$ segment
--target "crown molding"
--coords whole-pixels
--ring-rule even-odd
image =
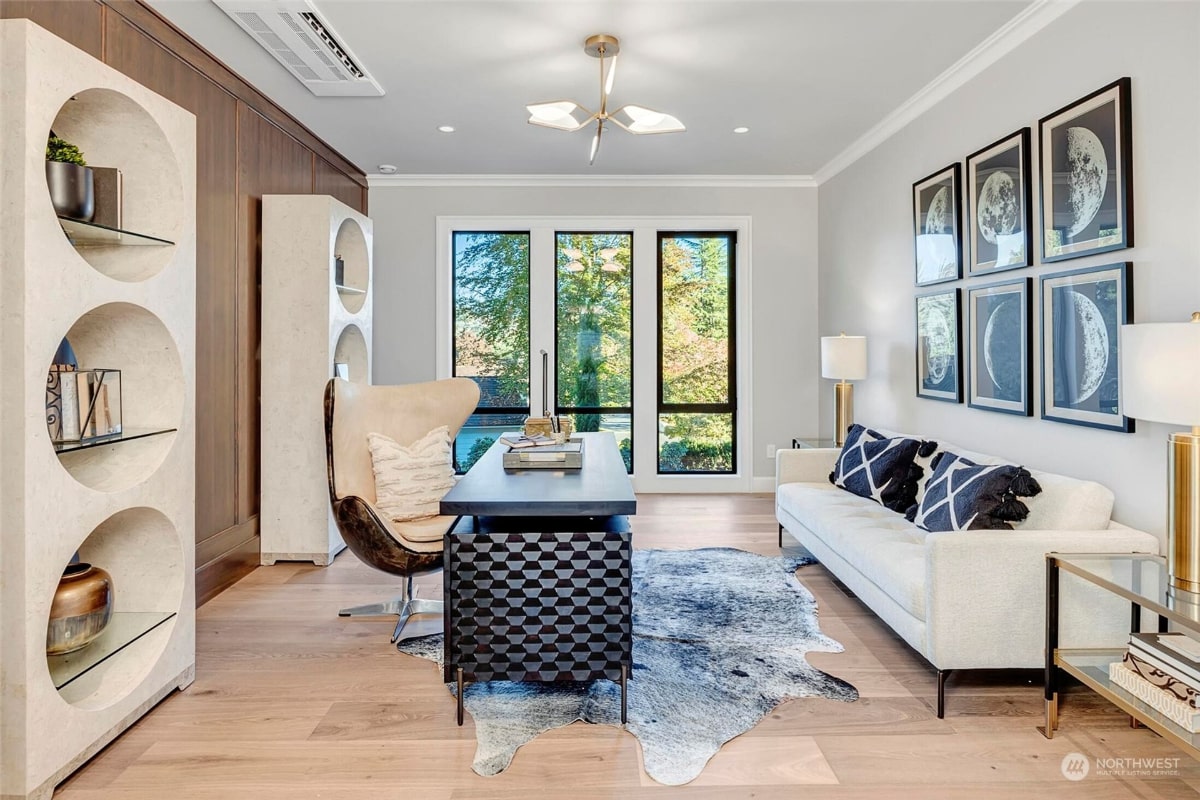
[[[1078,4],[1082,0],[1036,0],[925,86],[814,173],[815,183],[821,184],[833,177],[873,150],[990,66]]]
[[[369,188],[401,187],[405,188],[428,187],[454,188],[459,187],[605,187],[622,188],[626,187],[747,188],[814,188],[817,184],[813,177],[808,175],[579,175],[463,174],[368,174],[367,179]]]

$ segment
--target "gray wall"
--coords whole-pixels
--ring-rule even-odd
[[[536,188],[514,187],[423,188],[374,187],[368,200],[375,226],[375,382],[387,384],[435,378],[435,225],[437,216],[674,216],[739,215],[752,217],[751,252],[752,277],[753,474],[764,478],[774,474],[774,462],[765,457],[766,444],[789,445],[791,437],[817,433],[817,397],[820,386],[817,345],[817,189],[789,188]]]
[[[856,386],[856,420],[947,440],[1043,469],[1101,481],[1117,493],[1116,519],[1164,536],[1166,493],[1166,426],[1139,422],[1132,435],[1005,415],[915,398],[913,248],[911,213],[911,183],[1025,125],[1033,127],[1035,171],[1038,119],[1124,75],[1132,78],[1136,248],[1001,274],[992,281],[1128,260],[1135,265],[1135,321],[1184,321],[1200,304],[1200,4],[1139,2],[1079,4],[868,155],[819,187],[820,327],[824,335],[844,330],[869,337],[870,377]],[[1039,333],[1035,322],[1035,414],[1040,415]],[[833,410],[822,392],[822,419],[828,424]],[[1034,181],[1034,239],[1038,239],[1038,199]],[[941,286],[966,286],[989,281],[984,277]]]

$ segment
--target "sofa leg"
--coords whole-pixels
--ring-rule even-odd
[[[937,672],[938,681],[937,694],[937,719],[944,719],[945,701],[945,683],[952,670],[943,670],[939,669]]]
[[[784,528],[782,524],[778,524],[778,546],[782,549],[782,537]]]

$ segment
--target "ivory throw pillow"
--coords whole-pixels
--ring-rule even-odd
[[[409,446],[403,446],[388,436],[376,433],[368,433],[368,443],[372,459],[376,486],[376,507],[392,521],[408,521],[439,515],[439,501],[454,484],[454,473],[451,463],[451,446],[448,427],[442,426],[433,430]]]

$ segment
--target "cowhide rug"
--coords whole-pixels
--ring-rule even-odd
[[[807,651],[842,652],[843,646],[819,632],[816,601],[793,575],[804,557],[766,557],[726,547],[695,550],[638,550],[633,553],[633,668],[628,690],[628,730],[640,740],[646,773],[661,784],[679,785],[693,780],[723,744],[752,728],[777,705],[792,698],[820,697],[852,702],[859,696],[854,686],[811,667],[804,658]],[[478,744],[473,770],[482,775],[495,775],[509,766],[517,750],[542,732],[578,721],[619,726],[620,693],[616,683],[600,680],[585,683],[485,682],[466,685],[464,707],[474,720]],[[443,640],[440,634],[400,641],[399,651],[442,663]]]

